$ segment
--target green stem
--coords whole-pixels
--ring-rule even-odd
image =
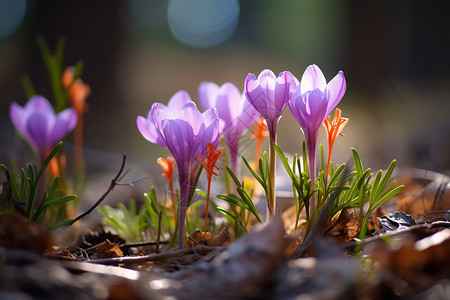
[[[268,220],[269,218],[270,220],[275,213],[276,202],[275,189],[275,146],[274,148],[275,143],[274,139],[270,137],[270,152],[269,181],[269,185],[268,206],[269,209],[268,214]]]

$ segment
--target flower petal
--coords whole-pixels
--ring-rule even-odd
[[[53,127],[49,136],[48,137],[49,146],[52,147],[63,138],[66,134],[74,129],[77,123],[77,114],[74,108],[67,108],[59,113],[56,117]]]
[[[198,99],[201,106],[204,110],[206,110],[212,108],[216,106],[217,96],[219,92],[219,88],[218,85],[212,82],[202,82],[199,87],[198,90]]]
[[[180,90],[173,95],[169,101],[168,105],[167,106],[170,111],[177,111],[181,110],[183,106],[187,103],[191,101],[191,100],[190,96],[188,92],[184,90]]]
[[[28,118],[28,114],[29,112],[27,111],[15,102],[12,102],[10,106],[10,115],[11,121],[16,129],[17,130],[26,137],[28,137],[28,133],[26,125],[26,121]]]
[[[281,115],[289,99],[289,95],[290,87],[291,83],[294,81],[294,77],[290,72],[286,71],[281,73],[277,79],[276,82],[274,89],[274,100],[276,112],[277,115]]]
[[[224,120],[226,126],[230,126],[239,116],[241,114],[242,110],[243,103],[241,103],[241,94],[238,89],[234,84],[230,83],[226,83],[221,86],[218,95],[217,93],[216,106],[217,110],[220,118]]]
[[[54,110],[49,101],[44,97],[39,95],[35,95],[28,101],[24,108],[29,111],[32,112],[39,110],[45,112],[45,114],[50,114],[54,115]]]
[[[329,102],[327,110],[328,114],[334,109],[343,97],[345,93],[346,89],[346,82],[343,71],[339,71],[337,75],[329,82],[327,86],[327,90],[329,91]]]
[[[318,66],[314,64],[308,67],[305,71],[302,77],[301,82],[301,93],[303,94],[307,92],[308,91],[312,91],[316,89],[320,89],[323,93],[327,85],[326,80],[322,72]]]
[[[193,130],[193,134],[196,135],[199,133],[200,128],[204,121],[202,115],[194,105],[194,107],[186,105],[181,111],[179,117],[182,120],[186,121],[189,127]]]
[[[49,148],[48,138],[49,128],[48,120],[46,115],[42,113],[36,113],[31,115],[28,119],[27,124],[27,131],[32,142],[37,146],[37,151],[41,159],[45,155],[45,151]]]
[[[142,135],[144,138],[153,143],[158,144],[166,148],[166,144],[163,137],[151,119],[150,120],[145,118],[141,116],[137,116],[137,126],[139,131]]]

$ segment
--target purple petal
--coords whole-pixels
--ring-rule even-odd
[[[184,167],[187,162],[186,158],[185,153],[189,149],[187,144],[185,142],[182,131],[179,125],[173,120],[166,120],[164,127],[164,136],[166,137],[166,141],[167,147],[171,152],[175,159],[177,163],[178,168],[186,169]]]
[[[204,121],[202,115],[198,110],[196,107],[189,106],[185,106],[181,111],[179,116],[181,120],[184,120],[192,130],[193,134],[197,135],[200,129],[201,125]]]
[[[308,121],[307,119],[309,130],[313,131],[320,127],[324,121],[327,116],[327,112],[328,100],[327,95],[322,92],[318,89],[307,93],[302,97],[306,97],[306,112],[308,115]]]
[[[238,89],[234,84],[230,83],[224,83],[220,88],[219,93],[217,96],[216,107],[220,118],[224,120],[226,125],[227,126],[231,125],[239,116],[242,111],[241,94]]]
[[[291,83],[294,81],[294,77],[290,72],[286,71],[281,73],[277,79],[274,91],[274,96],[276,112],[277,115],[281,115],[289,99],[289,92]]]
[[[30,112],[34,112],[37,110],[43,111],[46,114],[50,114],[55,115],[54,110],[50,103],[47,99],[42,96],[38,95],[36,95],[31,98],[27,103],[24,108],[28,111]]]
[[[173,95],[169,101],[168,106],[167,104],[168,109],[172,111],[176,111],[181,110],[182,107],[187,103],[191,101],[191,100],[190,96],[188,92],[184,90],[180,90]]]
[[[241,102],[243,102],[242,112],[241,113],[237,122],[239,128],[246,128],[253,124],[261,115],[260,114],[251,104],[246,98],[244,94],[241,97]]]
[[[48,137],[49,129],[49,121],[46,115],[42,113],[35,113],[29,117],[27,124],[27,131],[32,142],[37,146],[37,150],[41,159],[49,147]]]
[[[277,78],[274,73],[270,70],[268,69],[266,69],[261,72],[260,73],[258,77],[258,81],[260,81],[260,82],[267,78],[273,78],[271,79],[276,80]]]
[[[27,137],[28,135],[26,124],[26,122],[28,118],[28,112],[26,111],[19,105],[15,102],[13,102],[10,107],[10,115],[11,121],[16,129],[22,134]]]
[[[204,110],[206,110],[215,107],[216,105],[217,96],[219,92],[219,86],[212,82],[202,82],[199,87],[198,92],[198,99],[200,104]]]
[[[141,116],[137,116],[137,126],[139,131],[142,135],[144,138],[153,143],[158,144],[166,148],[166,144],[163,137],[156,127],[152,120],[147,119]]]
[[[220,119],[217,119],[208,125],[207,126],[205,121],[205,130],[202,139],[202,146],[205,150],[207,145],[207,144],[211,143],[216,147],[217,147],[220,140]]]
[[[329,82],[327,86],[327,90],[329,91],[329,101],[327,111],[327,115],[335,108],[340,101],[344,95],[346,90],[346,82],[343,71],[339,71],[337,75]]]
[[[149,120],[153,121],[154,125],[156,126],[157,130],[161,130],[159,128],[162,121],[165,120],[169,119],[173,119],[175,118],[175,114],[166,106],[160,103],[154,103],[151,108],[149,115],[150,115]]]
[[[320,89],[323,93],[325,89],[327,84],[324,76],[322,72],[318,66],[314,65],[310,65],[305,71],[302,77],[301,82],[301,93],[303,94],[307,92],[308,91],[312,91],[316,89]]]
[[[267,98],[259,82],[253,74],[248,74],[245,81],[244,90],[246,96],[248,100],[253,106],[264,118],[268,118],[267,109]]]
[[[77,115],[76,111],[72,108],[67,108],[59,113],[56,117],[51,133],[48,138],[49,145],[47,146],[53,147],[58,142],[69,132],[73,130],[77,123]]]

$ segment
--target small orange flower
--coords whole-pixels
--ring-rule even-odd
[[[197,154],[202,166],[206,170],[208,183],[207,194],[207,200],[205,216],[205,233],[207,230],[207,225],[208,209],[210,193],[210,190],[212,175],[219,176],[214,170],[219,168],[216,165],[217,160],[221,157],[223,152],[224,148],[219,148],[215,150],[214,144],[209,143],[206,148],[206,161],[201,155]]]
[[[336,139],[338,135],[344,136],[341,132],[346,125],[349,121],[349,119],[347,118],[342,118],[341,115],[341,110],[337,108],[334,115],[332,122],[328,116],[324,121],[324,125],[326,129],[327,133],[328,143],[329,148],[328,153],[328,160],[325,175],[326,178],[328,175],[329,168],[332,150],[335,140]]]
[[[74,75],[74,67],[68,67],[63,71],[62,78],[62,85],[66,90],[72,84]]]
[[[173,179],[172,181],[174,169],[175,168],[174,159],[172,156],[167,156],[167,160],[161,157],[157,158],[157,162],[161,167],[163,171],[162,176],[165,176],[168,182],[171,196],[171,200],[173,209],[175,212],[176,205],[175,207],[175,202],[173,190]]]
[[[87,97],[90,95],[91,90],[89,85],[84,83],[81,79],[77,79],[73,84],[70,89],[69,93],[69,97],[72,107],[76,110],[78,114],[82,114],[87,112],[88,106],[86,102]]]
[[[74,131],[75,159],[75,165],[77,170],[82,166],[83,162],[82,152],[83,144],[83,114],[87,112],[88,106],[86,100],[89,95],[91,90],[89,85],[84,83],[81,79],[74,80],[74,67],[67,67],[63,72],[61,81],[63,86],[66,90],[69,89],[69,98],[71,105],[77,113],[78,121]]]
[[[258,119],[257,119],[254,127],[256,127],[251,137],[252,138],[256,139],[255,159],[254,161],[255,165],[258,165],[258,163],[260,156],[261,147],[264,140],[268,135],[269,137],[269,132],[267,126],[267,125],[263,117],[262,117]]]
[[[218,176],[218,174],[213,170],[217,169],[218,171],[218,167],[215,165],[217,161],[222,155],[224,148],[219,148],[216,150],[214,150],[214,145],[211,143],[209,143],[206,148],[206,162],[205,160],[201,155],[197,154],[202,166],[203,166],[207,173],[207,178],[209,182],[212,178],[212,175]]]

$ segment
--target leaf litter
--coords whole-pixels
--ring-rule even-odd
[[[303,241],[302,235],[290,230],[289,217],[275,218],[266,225],[257,226],[247,235],[235,240],[227,228],[217,234],[199,231],[193,232],[189,238],[189,248],[173,251],[163,240],[159,245],[152,242],[128,244],[120,237],[99,229],[80,233],[73,243],[63,242],[40,227],[17,215],[0,215],[1,298],[34,299],[323,299],[447,299],[450,292],[450,224],[448,216],[450,197],[448,181],[408,181],[406,190],[372,214],[368,221],[368,233],[362,241],[357,238],[360,230],[356,213],[344,208],[334,219],[325,221],[319,236],[314,238],[299,258],[294,254]]]

